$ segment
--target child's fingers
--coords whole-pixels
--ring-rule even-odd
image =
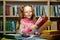
[[[36,25],[32,25],[31,28],[33,30],[37,28],[37,26]]]

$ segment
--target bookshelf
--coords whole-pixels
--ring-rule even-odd
[[[10,14],[5,14],[8,13],[6,10],[8,10],[9,11],[8,8],[6,9],[6,4],[7,6],[12,8],[11,6],[13,5],[23,5],[24,4],[24,5],[32,4],[32,5],[47,5],[48,8],[47,9],[48,9],[48,12],[47,13],[48,13],[48,17],[51,20],[57,19],[60,20],[60,17],[57,18],[56,16],[50,16],[50,14],[51,12],[50,12],[50,7],[51,5],[60,4],[60,2],[56,1],[56,0],[0,0],[0,3],[2,3],[3,4],[3,15],[2,16],[0,16],[0,19],[2,19],[3,20],[3,30],[2,31],[0,31],[0,33],[6,34],[6,33],[16,33],[16,31],[12,31],[10,30],[10,31],[6,31],[6,29],[7,27],[6,27],[6,24],[8,24],[8,22],[10,23],[11,22],[14,21],[16,23],[16,21],[18,21],[17,19],[18,19],[19,16],[17,15],[16,17],[15,15],[12,15],[12,12],[10,12]],[[36,15],[37,17],[39,17]],[[7,21],[9,21],[7,22]],[[11,15],[10,14],[11,14]],[[6,22],[7,22],[7,23]],[[16,25],[15,25],[16,26]],[[8,28],[9,28],[9,27]],[[50,28],[49,29],[50,29]]]
[[[60,25],[60,21],[58,20],[60,20],[60,16],[59,12],[60,12],[59,10],[60,6],[59,8],[60,2],[59,0],[55,1],[50,1],[50,7],[51,5],[54,10],[53,9],[51,13],[53,16],[50,17],[50,19],[57,29],[58,30],[60,30],[60,26],[58,25]],[[52,27],[50,28],[55,28],[53,27]],[[58,10],[58,11],[57,12],[57,10]],[[53,13],[54,14],[52,14],[52,13]]]
[[[4,33],[3,32],[2,30],[4,29],[2,29],[3,27],[3,0],[0,0],[0,33]]]

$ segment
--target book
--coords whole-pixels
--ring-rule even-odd
[[[3,15],[3,5],[4,4],[0,3],[0,15]]]
[[[57,21],[57,30],[60,30],[60,21]]]
[[[3,21],[0,21],[0,31],[4,30],[3,29]]]
[[[58,9],[58,5],[54,5],[54,10],[55,16],[59,16]]]
[[[42,5],[36,5],[36,15],[38,16],[42,16]]]
[[[15,21],[11,21],[11,31],[15,32]]]
[[[36,5],[36,14],[38,17],[38,5]]]
[[[18,11],[17,13],[18,8],[16,4],[13,8],[13,15],[16,16],[17,16],[17,15]]]
[[[39,30],[41,33],[44,29],[45,31],[47,27],[51,25],[52,22],[49,20],[47,20],[39,29]]]
[[[42,6],[44,7],[44,11],[43,15],[46,14],[44,15],[48,17],[49,16],[48,11],[48,6],[46,5]]]
[[[57,30],[57,22],[56,21],[52,21],[51,28],[51,30]]]
[[[54,6],[51,5],[50,8],[51,8],[50,12],[50,16],[54,17],[55,16],[54,13],[55,15],[54,10]]]
[[[60,17],[60,5],[58,5],[58,11]]]
[[[39,17],[35,24],[36,25],[37,25],[39,29],[48,19],[48,17]]]
[[[13,16],[13,7],[11,5],[10,10],[10,16]]]
[[[5,12],[7,13],[4,15],[10,16],[10,5],[6,5],[5,11],[6,10]]]
[[[11,22],[10,21],[6,21],[6,26],[5,24],[6,28],[6,31],[11,31]]]

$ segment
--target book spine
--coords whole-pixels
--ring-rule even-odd
[[[47,16],[49,16],[48,13],[48,6],[46,5],[44,5],[44,8],[45,16],[49,17]]]
[[[0,31],[4,30],[3,29],[3,23],[4,22],[0,21]]]
[[[3,15],[3,5],[4,4],[0,3],[0,15]]]
[[[43,5],[40,5],[40,16],[42,16],[43,10]]]
[[[13,9],[13,13],[14,11],[13,15],[16,16],[17,16],[17,11],[18,9],[16,4]]]
[[[55,6],[54,9],[55,7],[55,12],[56,16],[59,16],[58,11],[58,6],[56,4]]]
[[[13,7],[11,5],[10,10],[10,16],[13,16]]]
[[[11,22],[10,21],[6,21],[6,31],[11,31]]]
[[[6,5],[6,15],[9,16],[10,14],[10,6],[8,5]]]
[[[40,5],[38,5],[38,16],[40,16]]]
[[[58,5],[58,11],[60,17],[60,5]]]
[[[36,14],[38,17],[38,5],[36,5]]]
[[[11,21],[11,30],[15,32],[15,22],[13,21]]]
[[[50,7],[51,9],[50,13],[52,14],[49,15],[54,17],[55,15],[54,11],[55,13],[54,8],[55,7],[51,5]]]
[[[57,30],[60,30],[60,21],[57,21]]]

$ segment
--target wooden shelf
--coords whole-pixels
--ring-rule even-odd
[[[47,0],[4,0],[7,1],[49,1]]]
[[[46,1],[6,1],[7,4],[12,4],[23,5],[23,4],[26,5],[30,4],[35,5],[47,5],[48,2]]]
[[[3,33],[3,31],[0,31],[0,33]]]
[[[54,1],[54,2],[58,0],[51,0],[49,1]]]
[[[17,32],[9,31],[4,31],[7,33],[15,33]]]
[[[60,19],[60,17],[50,17],[50,20],[53,21],[59,21]]]
[[[50,2],[60,2],[60,1],[54,0],[56,1],[51,0]]]
[[[4,16],[8,18],[11,17],[20,17],[18,16]]]
[[[60,1],[52,1],[51,0],[50,5],[59,5],[60,3]]]
[[[0,0],[0,1],[4,1],[2,0]]]
[[[0,16],[0,17],[4,17],[2,16]]]

